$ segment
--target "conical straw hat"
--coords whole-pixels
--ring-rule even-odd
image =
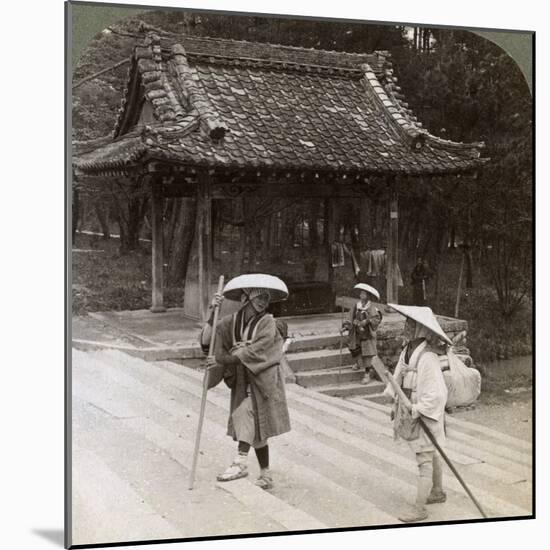
[[[287,299],[289,293],[286,284],[279,278],[271,275],[270,274],[246,274],[238,276],[230,280],[224,287],[223,294],[227,299],[238,301],[241,299],[242,291],[249,289],[265,289],[269,291],[271,302],[281,301]]]
[[[359,283],[354,286],[354,289],[363,290],[371,294],[377,298],[377,300],[380,300],[380,296],[378,291],[373,287],[367,284],[363,283]]]
[[[408,306],[388,303],[387,305],[403,315],[411,319],[427,328],[447,343],[452,345],[452,342],[440,326],[431,308],[423,306]]]

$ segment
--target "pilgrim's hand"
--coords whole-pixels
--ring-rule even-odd
[[[238,342],[231,348],[230,353],[234,354],[233,353],[237,350],[243,348],[247,345],[246,344],[245,342]]]
[[[211,302],[211,307],[214,308],[217,306],[221,307],[221,305],[224,299],[224,296],[220,293],[216,292]]]
[[[210,355],[206,357],[206,367],[207,369],[211,369],[217,366],[218,364],[215,357],[216,356]]]

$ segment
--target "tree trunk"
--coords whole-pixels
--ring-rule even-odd
[[[130,200],[128,214],[128,221],[127,244],[126,251],[136,251],[139,247],[139,238],[141,226],[143,222],[144,216],[143,207],[147,204],[148,200],[145,198],[135,198]]]
[[[271,215],[264,220],[262,231],[262,257],[265,262],[269,257],[272,224],[271,220],[272,216]]]
[[[179,209],[176,226],[173,239],[172,251],[169,262],[168,275],[168,283],[173,286],[183,284],[185,281],[190,253],[195,231],[197,208],[196,200],[192,198],[183,198]]]
[[[120,229],[120,247],[121,255],[138,249],[140,232],[149,202],[149,193],[144,190],[142,177],[130,183],[118,180],[113,182],[112,187],[116,220]]]
[[[372,240],[373,224],[371,201],[367,198],[360,199],[359,222],[359,246],[361,251],[367,250],[370,246],[372,249],[371,242]]]
[[[239,266],[238,270],[236,270],[240,273],[245,273],[245,263],[246,241],[246,229],[244,224],[239,227],[239,245],[237,251],[237,266]],[[241,199],[237,199],[236,218],[244,221],[245,211],[244,198],[239,198]]]
[[[319,244],[319,234],[317,228],[318,213],[319,207],[318,203],[316,199],[311,199],[309,202],[309,216],[308,220],[309,236],[309,246],[313,249],[317,249]]]
[[[456,226],[453,222],[450,229],[449,248],[453,250],[456,249]]]
[[[465,249],[466,265],[466,288],[470,289],[474,288],[473,279],[473,256],[470,247]]]
[[[182,199],[178,197],[168,201],[171,203],[169,217],[169,221],[164,242],[165,246],[165,258],[169,258],[172,250],[174,238],[175,233],[179,218],[180,212],[182,205]]]
[[[110,240],[110,229],[108,221],[108,216],[103,204],[102,203],[101,199],[97,199],[99,200],[94,201],[94,209],[98,220],[100,224],[103,235],[103,240]]]
[[[437,238],[435,242],[435,251],[434,280],[435,278],[434,287],[434,297],[432,309],[438,308],[439,294],[439,280],[440,268],[442,252],[446,248],[447,230],[444,221],[440,221],[437,233]]]

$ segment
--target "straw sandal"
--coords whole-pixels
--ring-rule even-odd
[[[272,477],[268,474],[261,474],[257,479],[255,483],[255,485],[261,488],[262,489],[267,490],[272,489],[274,485]]]
[[[413,507],[405,513],[399,516],[398,518],[401,522],[406,523],[412,523],[422,521],[428,518],[428,514],[426,508],[420,508],[415,506]]]
[[[234,480],[248,476],[247,465],[236,462],[234,462],[222,473],[217,476],[217,480],[221,482],[225,482]]]
[[[426,504],[431,504],[442,503],[446,502],[446,500],[447,496],[445,492],[441,491],[436,492],[432,491],[429,495],[426,501]]]

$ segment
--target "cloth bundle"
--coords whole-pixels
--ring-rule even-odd
[[[465,406],[474,403],[480,395],[481,389],[481,375],[477,369],[467,367],[450,349],[447,353],[447,357],[449,368],[443,371],[443,374],[448,392],[447,407]]]

